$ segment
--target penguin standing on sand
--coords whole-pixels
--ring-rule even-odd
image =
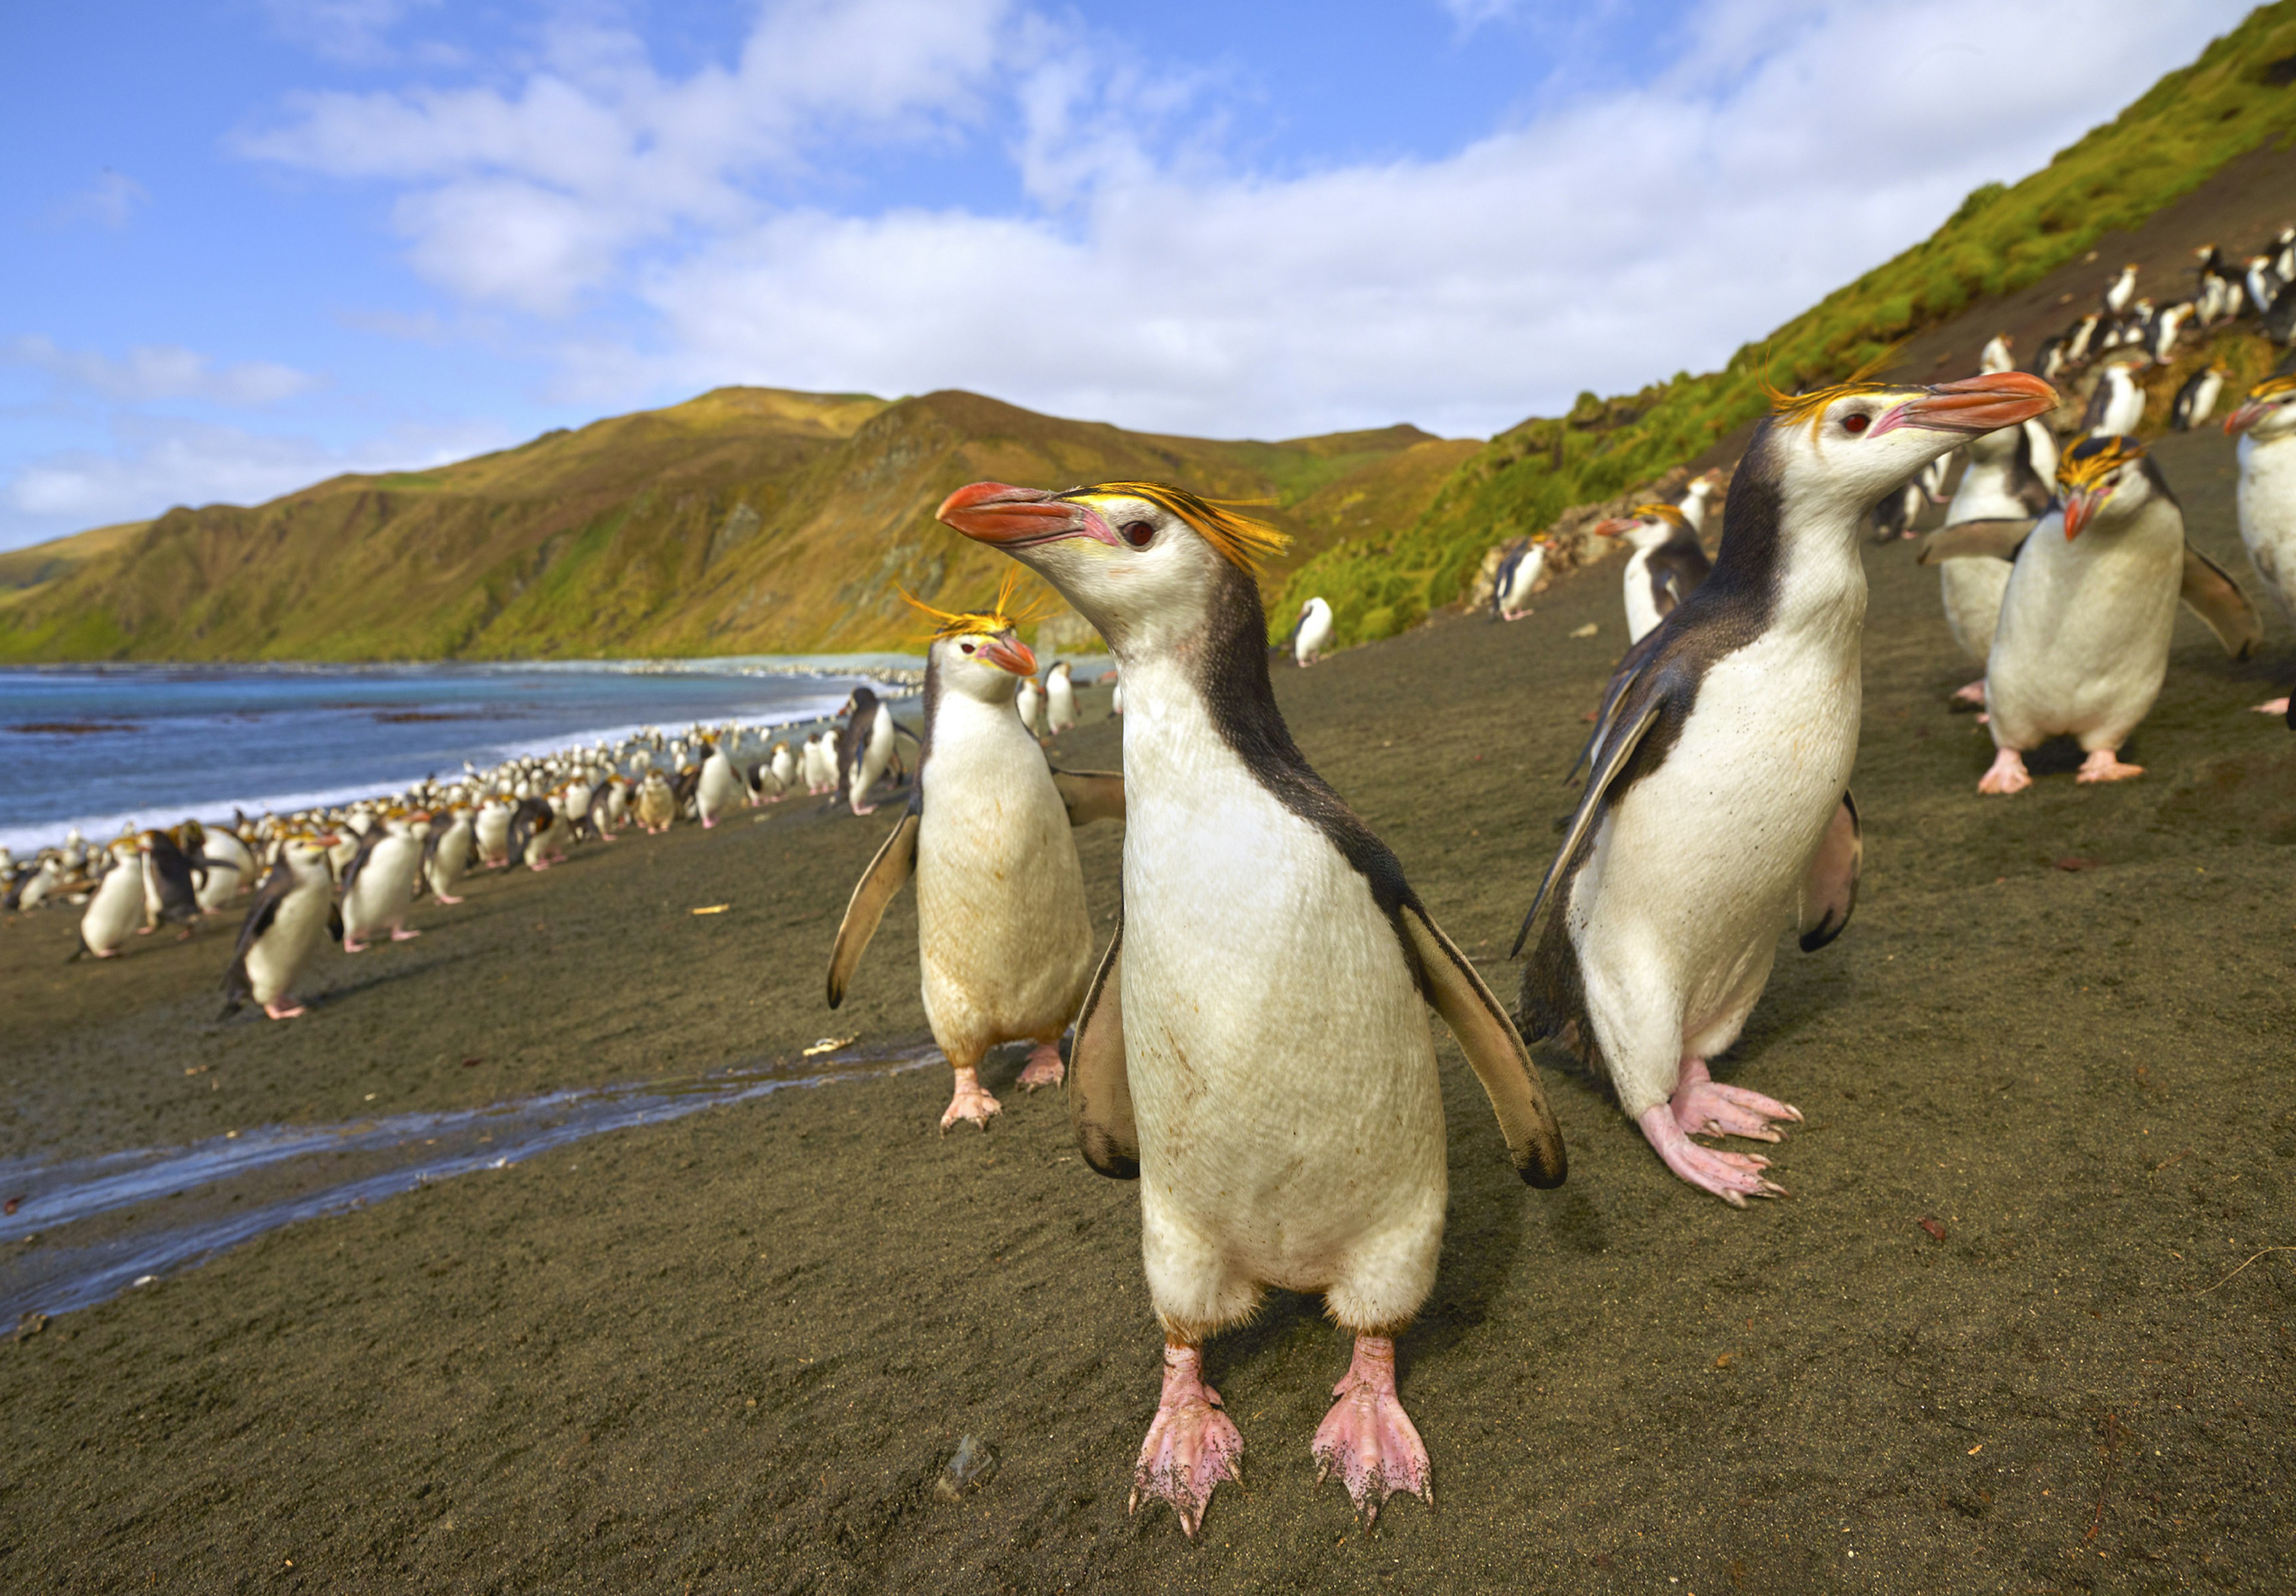
[[[510,830],[515,812],[514,805],[498,794],[483,801],[476,811],[473,821],[473,837],[480,862],[488,868],[505,868],[511,864]]]
[[[771,774],[779,794],[784,795],[797,784],[799,777],[797,762],[786,739],[775,743],[771,761]]]
[[[659,835],[668,830],[676,812],[676,799],[669,782],[660,769],[649,767],[639,784],[636,803],[636,819],[649,835]]]
[[[144,922],[138,929],[138,934],[150,934],[164,923],[181,926],[178,940],[189,940],[201,912],[198,898],[198,880],[205,861],[196,864],[167,832],[152,829],[142,832],[136,839],[144,892]]]
[[[1626,1111],[1669,1170],[1733,1205],[1779,1192],[1762,1157],[1704,1147],[1695,1135],[1781,1139],[1775,1123],[1801,1117],[1789,1104],[1711,1080],[1707,1061],[1733,1046],[1768,978],[1780,932],[1799,924],[1802,949],[1814,951],[1841,934],[1853,909],[1862,844],[1848,785],[1859,730],[1862,629],[1867,588],[1859,550],[1866,517],[1875,499],[1958,442],[2053,408],[2056,393],[2032,375],[2005,372],[1926,388],[1855,380],[1797,396],[1774,394],[1775,412],[1758,425],[1732,482],[1724,540],[1711,575],[1670,617],[1648,648],[1630,653],[1610,689],[1588,750],[1591,775],[1562,845],[1528,913],[1515,950],[1529,950],[1519,1011],[1525,1035],[1570,1033],[1602,1063]]]
[[[837,742],[838,786],[854,815],[867,815],[877,807],[866,799],[892,761],[898,733],[890,709],[868,686],[856,687],[842,709],[848,719]]]
[[[990,1048],[1016,1040],[1036,1044],[1019,1082],[1025,1090],[1062,1082],[1058,1038],[1074,1018],[1091,977],[1095,947],[1071,827],[1102,817],[1122,819],[1124,788],[1119,777],[1056,772],[1008,708],[1013,679],[1033,676],[1037,665],[1010,613],[1016,572],[985,612],[950,613],[909,600],[938,623],[928,654],[923,750],[906,811],[856,887],[832,953],[827,1001],[837,1008],[888,902],[912,874],[916,881],[923,1002],[933,1035],[955,1073],[952,1100],[939,1120],[943,1133],[961,1119],[987,1127],[1002,1106],[978,1081],[978,1065]]]
[[[221,910],[245,886],[250,884],[257,874],[255,857],[238,835],[220,827],[201,829],[193,851],[201,856],[204,869],[196,889],[197,902],[202,914]]]
[[[257,888],[224,982],[225,1004],[219,1018],[227,1019],[249,1000],[260,1004],[270,1019],[280,1020],[300,1016],[308,1011],[303,1004],[290,1001],[292,985],[316,950],[331,936],[339,935],[342,926],[332,898],[332,878],[326,850],[333,838],[302,835],[286,837],[272,867]]]
[[[2296,375],[2278,375],[2259,383],[2225,423],[2226,432],[2239,437],[2237,503],[2241,536],[2256,574],[2288,618],[2296,621]],[[2291,712],[2290,699],[2278,698],[2255,707],[2264,712]]]
[[[1527,539],[1503,559],[1496,575],[1492,600],[1493,613],[1503,621],[1514,621],[1530,613],[1529,601],[1544,571],[1549,540],[1541,536]]]
[[[1331,605],[1319,595],[1306,601],[1294,625],[1292,639],[1295,664],[1303,669],[1319,663],[1335,632],[1335,618]]]
[[[1917,563],[1939,567],[1941,597],[1949,632],[1966,655],[1981,666],[1987,660],[2001,601],[2017,550],[2032,524],[2052,502],[2055,440],[2038,419],[1974,438],[1965,446],[1966,467],[1948,507],[1943,526],[1924,541]],[[1957,702],[1982,703],[1982,678],[1956,690]]]
[[[429,818],[419,811],[411,816],[394,811],[384,815],[370,831],[342,877],[341,910],[343,950],[348,953],[365,951],[371,941],[386,934],[392,942],[413,940],[422,933],[403,924],[412,906],[423,844],[412,833],[412,821]]]
[[[463,802],[451,804],[441,822],[432,825],[422,843],[422,876],[436,903],[451,907],[464,901],[453,891],[467,872],[473,856],[474,826],[471,806]]]
[[[2142,775],[2143,767],[2120,762],[2116,753],[2149,712],[2163,683],[2179,597],[2192,605],[2234,657],[2243,657],[2261,638],[2257,615],[2228,576],[2186,544],[2180,506],[2155,464],[2136,440],[2090,435],[2067,450],[2058,471],[2059,505],[2039,521],[2020,550],[2004,597],[1986,671],[1986,704],[1997,756],[1978,787],[1983,794],[2012,794],[2032,785],[2021,755],[2054,736],[2074,735],[2087,754],[2077,778],[2083,783],[2114,782]]]
[[[86,903],[79,925],[80,947],[70,956],[76,960],[84,952],[102,959],[116,957],[142,925],[145,909],[145,888],[137,838],[130,835],[115,840],[109,848],[111,862]]]
[[[1022,725],[1032,736],[1041,739],[1043,736],[1042,716],[1043,693],[1034,677],[1030,676],[1019,683],[1015,691],[1013,703]]]
[[[699,817],[705,829],[714,828],[719,817],[731,811],[742,801],[743,782],[726,748],[716,743],[705,743],[701,745],[704,755],[694,794]]]
[[[1056,661],[1045,677],[1047,734],[1055,736],[1072,728],[1078,723],[1075,691],[1069,662]]]
[[[817,796],[835,790],[837,784],[837,763],[835,755],[824,734],[814,734],[808,736],[804,745],[803,756],[808,794]]]
[[[1686,516],[1675,506],[1650,503],[1637,507],[1627,515],[1605,520],[1594,529],[1598,536],[1625,538],[1632,547],[1623,580],[1629,643],[1639,642],[1702,583],[1713,568]]]
[[[511,857],[533,871],[542,871],[566,857],[560,844],[566,828],[556,811],[545,799],[530,797],[521,800],[511,819],[509,840]],[[681,807],[684,800],[674,785],[671,790],[673,807]],[[346,897],[350,884],[346,877]],[[692,774],[698,777],[698,767]]]
[[[1121,668],[1127,692],[1123,890],[1120,924],[1084,1004],[1070,1062],[1070,1105],[1084,1158],[1103,1174],[1140,1178],[1144,1271],[1166,1339],[1162,1397],[1135,1470],[1135,1497],[1168,1501],[1192,1535],[1218,1481],[1234,1477],[1243,1443],[1202,1374],[1202,1341],[1251,1316],[1267,1287],[1321,1293],[1332,1317],[1356,1337],[1353,1361],[1310,1450],[1373,1515],[1390,1492],[1431,1493],[1427,1453],[1395,1390],[1394,1337],[1416,1314],[1434,1281],[1447,1190],[1443,1115],[1427,1006],[1444,1016],[1489,1093],[1520,1172],[1541,1187],[1562,1181],[1565,1151],[1527,1051],[1469,960],[1437,929],[1391,854],[1301,757],[1275,703],[1255,565],[1283,543],[1273,530],[1161,483],[1112,483],[1054,494],[984,481],[949,496],[939,519],[1040,573],[1103,634]]]

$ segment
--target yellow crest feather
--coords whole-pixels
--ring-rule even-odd
[[[1147,481],[1111,481],[1073,490],[1062,498],[1079,500],[1099,496],[1126,496],[1147,500],[1184,521],[1227,560],[1243,571],[1257,576],[1266,562],[1282,554],[1291,542],[1288,536],[1267,523],[1236,513],[1228,503],[1208,500],[1191,491],[1168,484]]]
[[[1021,606],[1014,604],[1023,575],[1015,566],[1005,571],[988,609],[972,612],[954,612],[939,609],[899,587],[896,590],[904,601],[935,622],[933,629],[920,636],[920,640],[930,641],[955,636],[977,634],[992,636],[1018,629],[1020,626],[1037,618],[1042,612],[1041,595]]]

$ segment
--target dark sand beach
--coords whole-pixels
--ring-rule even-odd
[[[1439,1285],[1400,1349],[1401,1389],[1433,1456],[1438,1505],[1398,1497],[1365,1532],[1307,1449],[1348,1350],[1316,1302],[1283,1296],[1207,1357],[1245,1442],[1249,1493],[1222,1489],[1193,1546],[1162,1509],[1126,1516],[1130,1469],[1157,1394],[1159,1337],[1140,1278],[1136,1190],[1084,1168],[1058,1097],[1013,1090],[1017,1055],[986,1072],[1006,1107],[992,1133],[933,1131],[948,1085],[939,1068],[800,1090],[586,1142],[276,1233],[0,1346],[0,1585],[12,1591],[1046,1591],[2032,1592],[2285,1589],[2296,1509],[2296,736],[2245,709],[2296,677],[2296,647],[2276,613],[2261,659],[2234,665],[2189,615],[2128,785],[2077,787],[2063,757],[2022,797],[1979,799],[1990,742],[1947,697],[1974,673],[1947,638],[1933,577],[1903,544],[1874,547],[1858,798],[1868,846],[1861,903],[1842,940],[1813,957],[1788,949],[1742,1042],[1716,1070],[1804,1110],[1775,1171],[1793,1197],[1737,1213],[1671,1178],[1596,1082],[1544,1052],[1572,1169],[1552,1194],[1517,1182],[1475,1081],[1442,1038],[1453,1187]],[[0,1157],[181,1144],[243,1127],[480,1106],[565,1085],[691,1076],[849,1035],[885,1048],[922,1037],[911,901],[895,907],[843,1011],[823,1007],[822,972],[847,893],[893,818],[825,818],[794,802],[763,820],[584,849],[561,870],[478,881],[462,908],[419,907],[420,941],[323,959],[308,1019],[213,1023],[232,926],[69,968],[70,912],[0,926]],[[1432,912],[1511,998],[1506,951],[1573,799],[1560,784],[1623,636],[1615,561],[1558,585],[1521,624],[1455,619],[1276,679],[1303,749],[1395,850]],[[2197,542],[2253,585],[2232,526],[2232,448],[2213,432],[2159,448]],[[1119,732],[1096,690],[1058,762],[1113,767]],[[1079,834],[1098,922],[1113,910],[1119,831]],[[963,1436],[991,1447],[995,1468],[962,1493],[935,1490]]]

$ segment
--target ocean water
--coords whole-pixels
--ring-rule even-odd
[[[186,818],[229,820],[233,809],[285,810],[400,789],[430,773],[445,777],[513,755],[618,738],[648,724],[673,733],[694,722],[795,727],[834,712],[856,683],[922,667],[918,657],[886,654],[674,662],[340,666],[108,665],[0,670],[0,842],[22,855],[78,827],[93,841],[110,837],[127,824],[171,826]]]

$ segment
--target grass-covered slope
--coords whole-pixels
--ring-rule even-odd
[[[1168,438],[1053,417],[955,391],[893,402],[865,397],[726,388],[664,410],[625,415],[429,472],[340,477],[257,507],[175,508],[150,523],[94,532],[7,556],[0,573],[0,660],[480,658],[861,650],[904,646],[917,629],[894,587],[964,602],[986,596],[1006,564],[934,523],[931,512],[953,484],[986,477],[1052,488],[1113,478],[1174,478],[1213,495],[1255,501],[1298,539],[1271,580],[1374,515],[1382,524],[1409,525],[1473,443],[1446,442],[1409,426],[1276,443]],[[1088,636],[1072,623],[1053,633],[1065,647]]]
[[[2103,234],[2132,228],[2251,150],[2285,144],[2296,128],[2296,0],[2260,7],[2189,66],[2168,75],[2135,103],[2017,184],[1978,188],[1931,237],[1842,288],[1764,339],[1742,347],[1721,371],[1652,384],[1636,394],[1603,399],[1584,393],[1567,416],[1531,418],[1496,437],[1459,468],[1416,523],[1395,536],[1346,542],[1304,564],[1292,574],[1279,615],[1315,591],[1332,600],[1345,640],[1389,635],[1456,598],[1493,542],[1544,527],[1572,506],[1610,498],[1697,457],[1766,408],[1759,384],[1833,381],[1888,349],[1985,300],[2013,293],[2083,258]]]

